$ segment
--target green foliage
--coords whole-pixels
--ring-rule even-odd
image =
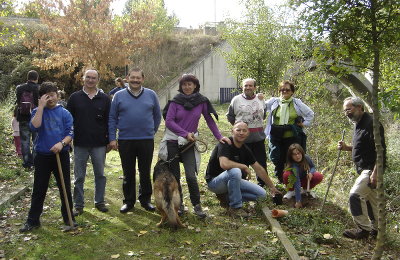
[[[165,7],[164,0],[126,0],[125,7],[123,12],[126,16],[132,13],[132,10],[147,10],[151,11],[155,18],[151,26],[153,33],[161,33],[167,35],[172,31],[179,21],[176,16],[169,16]],[[149,5],[154,7],[149,10]]]
[[[341,1],[331,0],[291,0],[290,2],[295,9],[300,11],[299,23],[315,34],[310,35],[313,41],[320,45],[315,50],[315,55],[320,65],[324,64],[331,70],[340,75],[348,72],[349,65],[361,72],[372,71],[373,83],[375,89],[380,91],[380,101],[397,114],[400,100],[398,96],[399,90],[397,71],[400,65],[398,52],[400,39],[400,2],[395,0]],[[381,84],[379,76],[384,76]]]
[[[286,71],[288,64],[297,53],[296,44],[293,31],[289,28],[285,28],[278,16],[275,16],[272,10],[267,6],[263,0],[245,0],[246,12],[242,21],[238,21],[228,20],[222,29],[223,37],[232,47],[232,51],[228,52],[223,52],[230,70],[239,80],[249,77],[255,78],[263,91],[270,91],[276,87]]]

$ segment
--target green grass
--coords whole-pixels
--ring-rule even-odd
[[[246,204],[247,208],[253,213],[251,218],[247,220],[230,218],[219,206],[215,196],[207,190],[204,178],[204,173],[209,156],[216,142],[203,119],[200,124],[200,139],[208,143],[208,151],[202,155],[201,169],[198,177],[203,207],[207,210],[210,217],[202,221],[193,215],[185,179],[182,175],[185,204],[190,210],[182,219],[189,228],[176,230],[167,227],[159,228],[155,226],[161,218],[157,213],[150,213],[142,209],[138,203],[133,211],[126,214],[118,213],[122,203],[122,171],[118,153],[114,151],[108,153],[105,172],[107,177],[106,199],[110,209],[109,213],[101,213],[93,207],[93,173],[90,163],[85,184],[85,213],[76,219],[80,227],[74,232],[65,233],[61,231],[60,201],[57,188],[52,184],[46,198],[44,212],[41,219],[43,227],[27,234],[19,234],[18,230],[26,219],[30,198],[29,194],[22,200],[12,205],[3,212],[4,217],[0,229],[0,250],[4,250],[6,259],[112,259],[112,257],[120,259],[287,259],[282,246],[276,236],[270,230],[260,210],[263,206],[275,207],[269,199],[256,204]],[[339,165],[337,174],[330,192],[330,196],[323,213],[319,211],[330,173],[325,173],[325,181],[315,189],[319,198],[305,209],[294,209],[290,203],[278,207],[289,210],[289,215],[279,220],[283,229],[300,254],[311,259],[361,259],[368,258],[373,250],[374,241],[350,241],[340,236],[344,228],[354,227],[346,205],[348,191],[355,176],[345,165]],[[389,228],[389,241],[384,259],[389,259],[389,255],[395,256],[400,254],[397,244],[399,235]],[[216,106],[220,117],[218,124],[224,135],[229,136],[230,127],[224,116],[227,105]],[[161,126],[155,142],[157,147],[165,126]],[[268,171],[272,172],[272,164],[268,162]],[[156,161],[156,146],[153,164]],[[326,239],[326,233],[332,236]],[[333,158],[323,158],[328,161]]]

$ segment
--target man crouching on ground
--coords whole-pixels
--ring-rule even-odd
[[[255,171],[257,176],[266,183],[269,188],[272,195],[280,193],[275,187],[264,168],[258,163],[250,149],[245,145],[245,141],[249,134],[248,125],[244,122],[237,122],[233,125],[231,141],[233,145],[218,143],[212,152],[206,172],[206,179],[209,190],[217,194],[217,196],[221,201],[223,194],[228,194],[229,202],[229,207],[228,211],[231,216],[248,217],[248,213],[242,209],[243,201],[253,201],[266,196],[266,191],[261,187],[256,184],[242,178],[242,176],[249,180],[251,172],[248,166],[250,165]],[[222,200],[220,205],[223,206]]]

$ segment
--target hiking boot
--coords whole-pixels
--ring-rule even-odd
[[[23,233],[26,232],[31,231],[31,230],[39,228],[41,226],[39,222],[39,224],[31,224],[27,222],[26,222],[22,228],[18,230],[20,231],[19,232]]]
[[[295,191],[289,191],[282,197],[285,199],[291,199],[294,195],[295,197]]]
[[[82,215],[84,211],[83,212],[83,208],[75,208],[74,212],[73,210],[73,215],[76,216]]]
[[[248,213],[242,208],[229,208],[228,210],[228,214],[232,217],[237,217],[246,218],[250,216],[249,213]]]
[[[373,228],[370,232],[370,236],[372,239],[376,239],[378,234],[378,231],[374,229]]]
[[[104,213],[109,211],[109,209],[104,205],[106,204],[99,204],[95,205],[96,209],[99,210],[99,211]]]
[[[223,193],[221,194],[216,194],[217,198],[219,201],[220,206],[224,208],[229,208],[229,200],[228,193]]]
[[[202,209],[201,204],[198,204],[194,206],[194,214],[198,216],[198,217],[202,219],[202,218],[206,218],[207,216],[207,215]]]
[[[368,238],[370,232],[362,229],[360,228],[356,229],[350,229],[346,230],[343,232],[343,236],[344,236],[351,239],[361,239]]]

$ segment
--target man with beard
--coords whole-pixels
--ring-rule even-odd
[[[373,119],[371,115],[364,111],[364,103],[359,97],[349,97],[344,100],[343,109],[345,114],[355,125],[352,145],[347,145],[344,141],[339,141],[338,145],[338,149],[352,152],[352,159],[355,165],[356,170],[359,175],[350,191],[349,206],[354,221],[358,228],[345,230],[343,233],[344,236],[352,239],[361,239],[366,238],[370,235],[375,238],[377,235],[377,197],[376,190],[377,176],[376,159],[377,155],[375,145],[373,131]],[[384,151],[384,166],[386,161],[386,147],[384,137],[384,130],[382,125],[380,125],[380,134]]]
[[[109,118],[109,138],[111,148],[119,151],[124,175],[123,185],[124,203],[120,210],[121,213],[126,213],[133,208],[136,201],[136,158],[138,162],[139,175],[140,179],[139,194],[138,197],[142,207],[149,211],[155,211],[155,207],[150,203],[152,192],[152,188],[150,176],[150,169],[153,157],[154,143],[154,136],[157,131],[161,121],[161,113],[157,95],[153,90],[143,87],[144,77],[144,72],[140,69],[132,69],[127,76],[129,87],[115,93],[111,104],[111,108]],[[118,144],[117,141],[117,128],[118,130]]]
[[[263,129],[264,124],[263,122],[266,116],[264,108],[264,100],[257,98],[255,93],[257,89],[256,80],[251,78],[247,78],[242,81],[242,87],[243,93],[234,97],[232,100],[228,109],[227,118],[229,122],[233,125],[238,121],[242,121],[247,123],[249,128],[249,136],[246,141],[246,144],[250,149],[254,155],[258,163],[266,170],[266,161],[267,159],[265,145],[265,140],[266,136]],[[259,178],[257,177],[260,186],[264,186],[265,183]]]

